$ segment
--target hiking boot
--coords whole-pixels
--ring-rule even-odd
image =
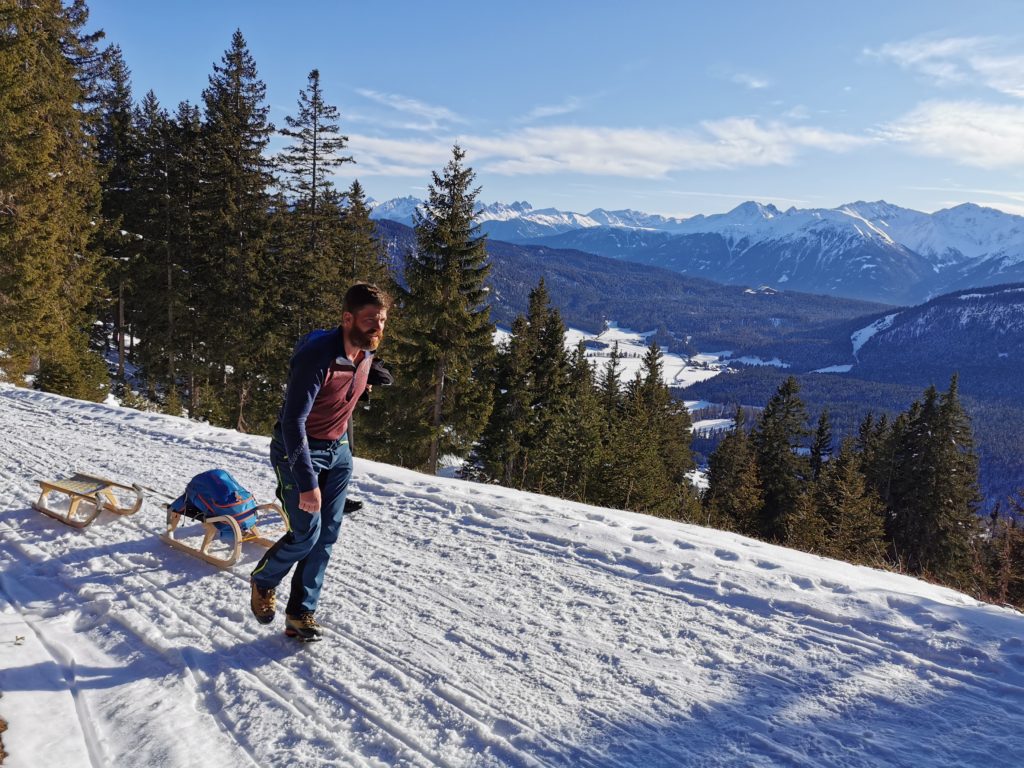
[[[251,579],[251,597],[250,604],[252,612],[260,624],[269,624],[274,620],[276,605],[275,588],[263,588],[257,585],[255,581]]]
[[[294,637],[306,642],[321,640],[323,633],[322,629],[315,619],[313,612],[305,612],[298,615],[286,615],[285,626],[285,634],[290,637]]]
[[[346,498],[344,505],[344,514],[349,514],[358,511],[363,508],[364,505],[362,501],[350,498]]]

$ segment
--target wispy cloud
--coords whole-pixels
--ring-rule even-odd
[[[1024,165],[1024,107],[1012,105],[997,105],[974,101],[931,101],[923,103],[907,114],[880,129],[879,136],[885,140],[905,145],[912,151],[923,155],[946,158],[962,164],[989,169],[1007,168]]]
[[[891,61],[909,70],[916,71],[942,85],[976,83],[1014,97],[1024,98],[1024,55],[1007,52],[1009,41],[993,37],[961,37],[929,38],[925,37],[887,44],[876,50],[867,49],[863,52],[870,57]]]
[[[574,97],[569,97],[560,104],[548,105],[541,105],[533,108],[526,114],[516,120],[517,123],[526,123],[545,118],[559,116],[572,113],[578,110],[581,104],[581,99]]]
[[[731,75],[729,79],[734,83],[738,84],[750,89],[755,90],[765,89],[771,85],[771,81],[764,77],[745,72],[738,72]]]
[[[403,127],[415,130],[434,130],[449,124],[466,124],[466,119],[445,107],[432,105],[413,98],[397,94],[385,93],[368,89],[357,89],[357,93],[367,99],[404,114],[419,118],[419,122],[405,124]]]
[[[739,117],[701,123],[697,130],[683,131],[575,126],[530,126],[502,134],[461,136],[458,140],[477,169],[508,176],[563,173],[630,178],[663,178],[675,171],[717,169],[791,164],[805,151],[846,152],[876,140],[811,126],[771,122],[763,123],[751,118]],[[408,171],[427,172],[447,162],[452,141],[381,139],[365,136],[351,136],[350,147],[364,174],[403,175]]]

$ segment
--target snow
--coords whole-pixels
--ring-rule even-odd
[[[696,434],[707,434],[732,429],[735,420],[728,418],[721,418],[719,419],[705,419],[694,422],[691,431]]]
[[[319,614],[326,641],[305,647],[283,637],[280,624],[262,627],[249,615],[247,577],[260,551],[248,549],[234,570],[220,571],[159,541],[164,514],[153,499],[131,518],[102,515],[90,528],[74,530],[34,511],[35,478],[88,470],[176,495],[194,473],[223,466],[263,501],[274,498],[267,440],[164,415],[87,403],[0,384],[0,419],[7,432],[0,453],[0,716],[7,720],[5,768],[99,766],[349,765],[358,766],[986,766],[1017,766],[1024,715],[1024,616],[918,580],[810,556],[723,532],[448,478],[434,477],[356,458],[354,492],[367,506],[346,521],[327,576]]]
[[[643,358],[646,353],[650,338],[656,331],[640,332],[620,327],[614,322],[610,322],[607,329],[597,334],[571,328],[566,329],[565,346],[568,351],[575,350],[580,341],[597,343],[604,346],[599,349],[591,348],[586,351],[587,358],[600,376],[616,343],[623,358],[619,361],[619,380],[623,383],[629,382],[641,371]],[[719,375],[727,366],[723,358],[731,353],[706,353],[688,357],[662,351],[663,380],[667,386],[683,388]],[[497,328],[494,337],[494,344],[502,344],[511,337],[510,330]]]
[[[899,313],[894,313],[877,320],[868,326],[855,332],[851,335],[852,353],[855,359],[856,359],[860,350],[866,342],[876,334],[890,328],[895,320]]]
[[[847,373],[851,371],[853,367],[852,364],[841,364],[837,365],[834,365],[813,370],[811,373]]]
[[[551,208],[535,209],[527,202],[499,203],[479,206],[476,215],[478,223],[521,221],[533,225],[530,230],[534,236],[600,227],[684,234],[718,234],[735,247],[756,242],[796,243],[823,237],[835,243],[866,241],[909,249],[929,260],[936,272],[986,259],[998,260],[1003,269],[1024,262],[1024,217],[968,203],[929,214],[893,205],[884,201],[848,203],[833,209],[789,209],[782,212],[773,205],[747,201],[724,213],[682,219],[630,210],[609,211],[599,208],[585,214]],[[411,196],[379,203],[371,201],[373,218],[389,218],[410,224],[415,207],[423,202]],[[861,270],[876,266],[866,263]],[[784,275],[778,282],[790,279]]]

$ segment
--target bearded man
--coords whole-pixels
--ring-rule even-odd
[[[331,551],[339,536],[353,463],[346,433],[353,413],[368,384],[384,376],[390,384],[390,374],[374,364],[374,354],[382,338],[390,302],[388,295],[375,285],[359,282],[345,293],[340,328],[314,331],[300,340],[291,358],[284,402],[271,441],[270,456],[277,480],[277,495],[284,512],[287,531],[268,551],[251,574],[250,608],[259,622],[267,625],[275,618],[276,588],[294,566],[286,609],[285,633],[304,641],[319,640],[323,632],[314,617]]]

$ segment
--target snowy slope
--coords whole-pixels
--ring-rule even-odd
[[[176,493],[193,473],[214,466],[226,467],[262,499],[273,498],[266,440],[177,419],[0,386],[0,489],[0,715],[11,724],[3,738],[10,766],[463,766],[1019,766],[1024,715],[1024,617],[912,579],[812,557],[712,530],[356,461],[356,490],[368,507],[345,522],[319,613],[328,635],[320,645],[300,646],[248,616],[246,578],[256,554],[224,573],[160,543],[161,511],[152,503],[132,518],[101,517],[90,529],[72,530],[31,510],[35,477],[88,469]]]

